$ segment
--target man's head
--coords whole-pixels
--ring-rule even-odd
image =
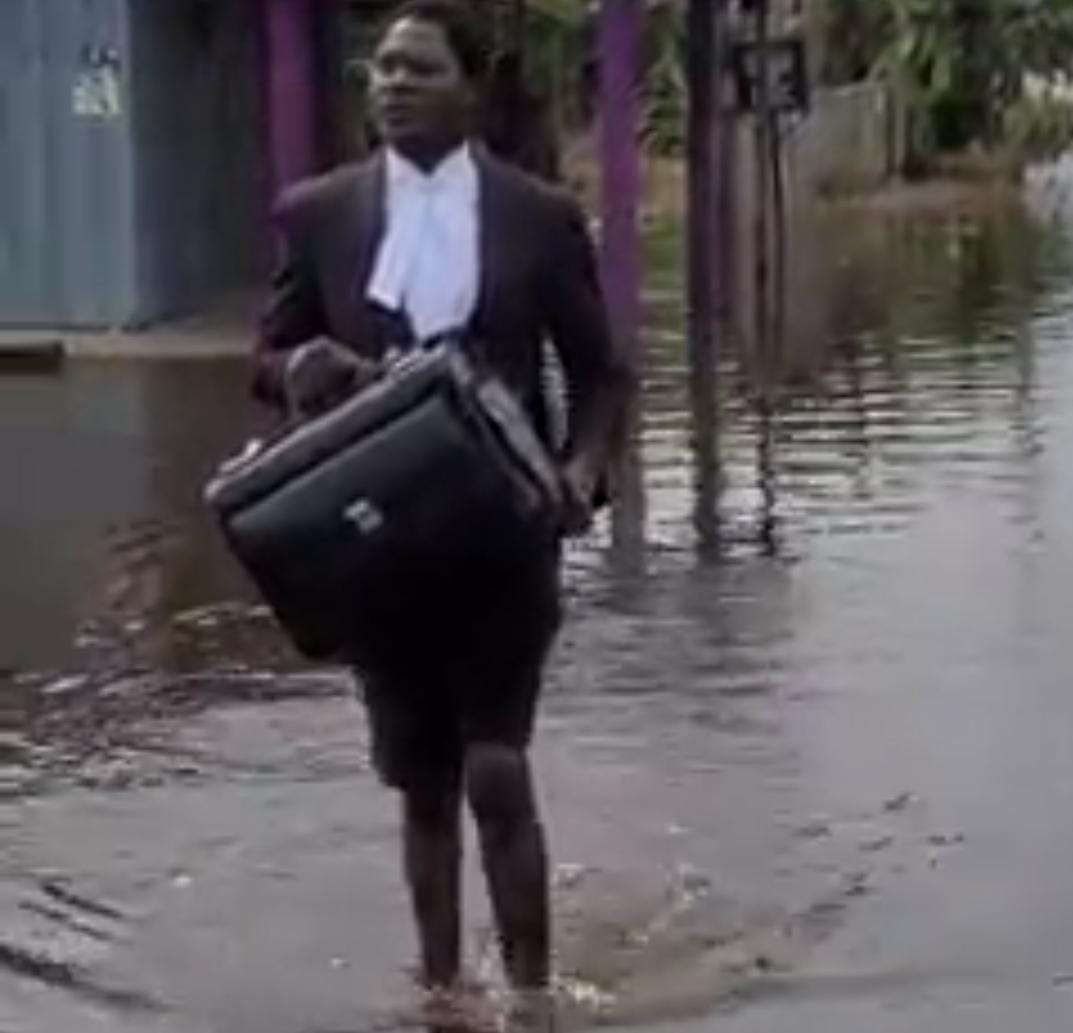
[[[392,16],[373,59],[371,83],[373,106],[384,140],[418,163],[430,167],[463,140],[470,130],[485,70],[486,52],[478,25],[469,10],[456,0],[411,0]]]

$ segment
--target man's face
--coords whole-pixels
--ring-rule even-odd
[[[372,66],[371,89],[374,111],[385,141],[406,153],[434,154],[447,150],[466,134],[474,97],[471,88],[441,26],[436,23],[407,17],[393,24],[377,49]]]

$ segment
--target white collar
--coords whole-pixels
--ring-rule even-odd
[[[460,146],[443,158],[431,172],[427,173],[393,147],[386,148],[387,164],[387,179],[390,191],[407,191],[414,188],[438,191],[444,189],[469,191],[477,186],[477,169],[469,142],[465,141]]]

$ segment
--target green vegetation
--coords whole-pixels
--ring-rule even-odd
[[[925,166],[938,154],[978,144],[991,151],[1014,150],[1023,159],[1050,155],[1073,144],[1073,94],[1063,88],[1073,64],[1073,0],[818,0],[823,51],[820,73],[825,84],[832,85],[878,77],[886,78],[904,99],[908,110],[910,159]]]
[[[581,0],[527,0],[527,63],[531,80],[544,95],[550,97],[563,127],[581,130],[589,123],[594,109],[596,27],[594,6]],[[638,86],[641,104],[640,137],[649,153],[660,156],[678,156],[684,147],[687,92],[685,69],[684,4],[676,0],[648,0],[643,43],[643,72]]]

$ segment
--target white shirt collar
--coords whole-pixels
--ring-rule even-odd
[[[426,172],[394,148],[387,148],[387,180],[390,193],[414,189],[449,190],[457,196],[476,196],[478,175],[470,144],[466,141],[442,159],[431,172]]]

